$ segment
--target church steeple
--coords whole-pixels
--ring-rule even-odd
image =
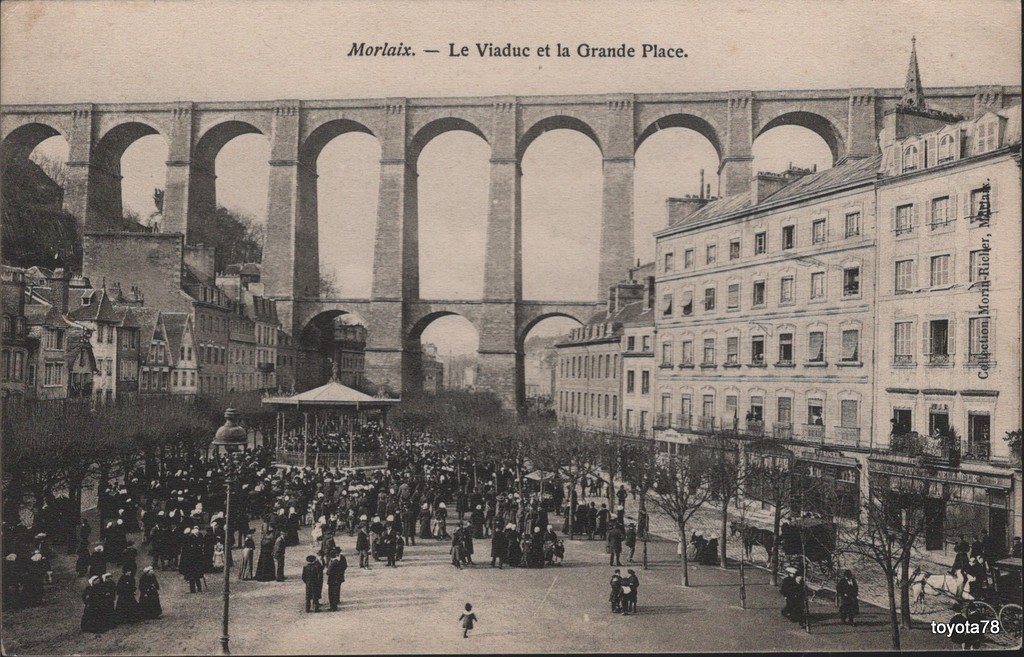
[[[912,37],[912,47],[902,99],[900,104],[906,107],[917,109],[926,109],[922,84],[918,66],[916,48],[916,37]]]

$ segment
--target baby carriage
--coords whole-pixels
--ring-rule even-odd
[[[565,548],[562,541],[556,539],[554,540],[549,540],[544,542],[544,556],[546,564],[561,564],[564,559]]]

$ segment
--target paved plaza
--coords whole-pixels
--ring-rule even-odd
[[[651,570],[633,564],[640,577],[639,616],[611,615],[608,600],[610,570],[602,541],[567,541],[566,564],[541,570],[490,568],[489,540],[475,541],[477,565],[460,571],[450,566],[447,543],[428,541],[409,548],[396,570],[374,561],[371,570],[359,570],[352,537],[343,536],[340,543],[351,563],[342,590],[342,609],[335,613],[305,614],[300,573],[309,546],[288,547],[285,583],[231,582],[231,648],[235,654],[284,653],[522,652],[800,650],[878,650],[892,646],[886,615],[882,610],[865,604],[856,627],[840,625],[830,600],[813,602],[811,634],[781,617],[782,598],[762,570],[748,569],[747,610],[739,608],[738,570],[692,565],[690,589],[682,588],[674,541],[651,542]],[[72,558],[61,556],[56,564],[55,585],[49,588],[47,607],[5,612],[4,650],[10,654],[92,653],[201,654],[217,651],[220,632],[222,578],[208,574],[209,591],[191,596],[181,576],[171,571],[159,572],[164,615],[161,619],[116,628],[99,637],[79,633],[81,580],[74,578]],[[949,649],[953,644],[923,628],[903,633],[905,649]],[[462,638],[457,618],[468,600],[481,621],[468,640]]]

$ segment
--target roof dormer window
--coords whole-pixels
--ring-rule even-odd
[[[938,157],[937,162],[940,164],[951,161],[955,158],[954,144],[955,142],[953,135],[945,134],[939,139],[938,148]]]
[[[918,168],[918,148],[912,145],[905,148],[903,152],[903,161],[902,172],[905,173],[917,170]]]
[[[977,129],[975,154],[985,153],[995,149],[998,145],[998,126],[997,121],[989,121],[987,122],[978,124]]]

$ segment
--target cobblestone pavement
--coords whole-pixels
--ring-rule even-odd
[[[856,628],[839,624],[830,601],[814,601],[811,634],[780,617],[782,600],[764,572],[748,568],[747,610],[739,608],[739,571],[694,565],[689,589],[680,587],[680,568],[673,541],[657,540],[650,544],[651,570],[634,565],[641,579],[639,615],[625,617],[608,612],[608,567],[603,541],[568,541],[566,565],[536,570],[489,568],[489,541],[476,541],[477,565],[460,571],[450,565],[446,544],[430,541],[407,548],[405,559],[393,570],[376,561],[370,570],[360,570],[353,554],[354,540],[346,536],[340,541],[352,564],[342,589],[342,610],[336,613],[304,614],[300,571],[308,546],[288,548],[285,583],[231,582],[231,646],[234,653],[311,653],[677,651],[888,649],[892,642],[883,610],[865,605]],[[73,558],[61,556],[56,565],[56,584],[48,590],[48,604],[43,608],[4,611],[4,652],[10,654],[78,653],[209,654],[217,649],[220,632],[222,578],[208,574],[209,591],[191,596],[179,574],[159,571],[165,614],[161,619],[117,628],[98,637],[79,633],[81,580],[73,576]],[[904,647],[916,649],[947,649],[953,644],[923,628],[904,632]],[[481,622],[468,639],[462,639],[457,620],[466,601],[472,602]]]

